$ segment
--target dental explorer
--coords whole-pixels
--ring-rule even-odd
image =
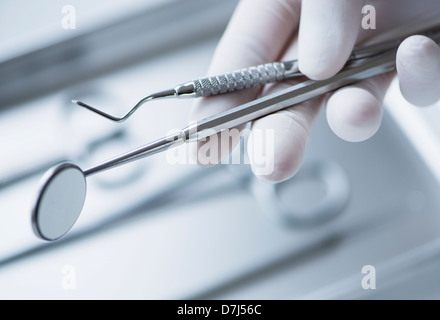
[[[206,97],[228,93],[266,84],[304,76],[299,70],[297,60],[267,63],[261,65],[245,68],[228,73],[213,76],[205,77],[179,85],[174,88],[154,93],[142,99],[138,102],[122,117],[117,117],[109,114],[78,100],[72,100],[72,102],[115,122],[122,122],[129,118],[137,109],[145,103],[154,100],[168,98],[191,98]],[[408,35],[400,38],[353,50],[348,60],[347,65],[351,63],[371,57],[397,47]],[[439,29],[431,29],[420,33],[432,38],[435,42],[439,35]]]

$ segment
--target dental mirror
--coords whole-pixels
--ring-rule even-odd
[[[37,236],[45,240],[52,241],[59,239],[71,229],[80,215],[86,199],[86,178],[90,176],[101,172],[160,152],[184,142],[184,138],[187,134],[183,132],[178,132],[131,151],[84,171],[76,165],[68,162],[62,163],[52,168],[43,176],[41,185],[36,202],[32,212],[32,224],[34,232]]]
[[[72,228],[80,214],[85,202],[86,194],[86,180],[83,171],[76,165],[69,163],[63,163],[56,166],[46,173],[36,204],[32,212],[32,225],[35,233],[42,239],[52,241],[61,237]]]

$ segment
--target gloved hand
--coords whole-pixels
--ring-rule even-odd
[[[440,0],[377,0],[368,2],[376,8],[377,30],[362,28],[362,10],[365,0],[241,0],[217,48],[209,70],[211,75],[269,62],[298,59],[300,71],[311,79],[320,80],[333,76],[343,67],[353,48],[358,43],[373,40],[388,31],[398,28],[401,34],[407,33],[410,28],[431,19],[439,21],[440,11]],[[248,152],[254,170],[252,146],[265,143],[261,134],[253,134],[259,130],[274,129],[274,145],[270,149],[273,154],[273,172],[258,177],[269,182],[280,182],[293,176],[301,164],[312,125],[321,105],[325,103],[328,122],[333,132],[344,140],[355,142],[363,141],[373,136],[380,126],[382,114],[382,100],[395,73],[387,73],[343,88],[335,92],[269,115],[253,122],[248,145]],[[431,40],[422,36],[412,36],[404,41],[399,48],[397,56],[397,70],[403,95],[409,102],[419,105],[429,105],[440,99],[440,48]],[[200,99],[193,108],[192,119],[196,120],[217,113],[297,83],[298,79],[224,95]],[[231,139],[221,139],[218,151],[215,156],[203,154],[203,141],[194,144],[192,150],[193,158],[206,166],[214,165],[227,157],[230,150],[239,140],[240,134],[234,134]]]

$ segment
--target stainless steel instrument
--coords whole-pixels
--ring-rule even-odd
[[[123,116],[119,117],[106,113],[79,100],[72,100],[72,102],[115,122],[121,122],[127,119],[141,106],[145,103],[154,100],[168,98],[188,98],[207,97],[241,90],[270,83],[278,82],[293,78],[305,76],[298,70],[298,60],[292,60],[290,61],[268,63],[250,67],[223,74],[205,77],[182,84],[170,89],[154,93],[143,98]],[[387,52],[392,58],[399,45],[407,36],[400,38],[361,48],[355,49],[350,56],[342,74],[329,79],[320,84],[322,88],[319,92],[327,90],[331,91],[340,86],[394,69],[394,65],[390,62],[386,56]],[[431,38],[438,43],[440,31],[436,28],[422,33]],[[378,70],[370,74],[355,75],[371,67]],[[289,91],[301,94],[303,91],[296,91],[299,87],[295,86]],[[360,67],[350,73],[343,72],[356,67]],[[367,64],[371,58],[374,58],[371,64]],[[311,85],[313,82],[308,82],[303,85]]]
[[[336,75],[326,80],[321,81],[307,80],[285,89],[193,123],[181,130],[84,171],[73,163],[64,163],[51,169],[44,178],[32,215],[32,219],[34,230],[38,236],[46,240],[55,240],[64,235],[73,225],[81,212],[86,196],[86,177],[169,149],[187,142],[197,141],[213,134],[221,132],[332,91],[339,88],[395,69],[395,61],[397,49],[403,38],[355,50],[344,68]],[[119,118],[108,114],[79,101],[73,101],[113,121],[124,121],[129,117],[145,102],[161,98],[203,97],[235,91],[271,82],[281,81],[288,78],[303,76],[299,71],[296,60],[287,62],[277,62],[249,68],[222,75],[204,78],[183,84],[173,89],[167,90],[148,96],[135,105],[125,116]],[[440,44],[440,29],[433,29],[424,33]]]

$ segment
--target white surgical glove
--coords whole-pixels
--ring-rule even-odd
[[[404,33],[416,24],[440,17],[440,0],[377,0],[368,2],[376,8],[376,30],[362,28],[362,9],[366,2],[362,0],[241,0],[217,48],[208,73],[213,75],[268,62],[298,59],[300,71],[312,79],[321,80],[331,77],[342,69],[355,44],[373,40],[388,31],[397,28]],[[345,140],[354,142],[363,141],[373,136],[380,126],[382,115],[382,100],[395,73],[380,75],[338,90],[328,95],[314,99],[264,117],[253,122],[248,144],[248,151],[252,162],[252,146],[265,143],[263,134],[253,134],[258,130],[274,130],[274,145],[270,148],[261,148],[260,151],[269,150],[274,154],[271,173],[258,176],[263,180],[270,182],[280,182],[293,176],[300,167],[312,125],[321,105],[325,103],[329,126],[335,134]],[[429,105],[440,99],[440,49],[432,40],[421,36],[413,36],[404,41],[399,48],[397,56],[397,70],[403,94],[409,102],[419,105]],[[192,118],[196,120],[226,110],[296,83],[298,79],[224,95],[199,99],[193,109]],[[220,146],[214,158],[206,159],[204,153],[199,152],[205,142],[201,141],[193,145],[193,157],[205,165],[214,165],[227,157],[228,153],[239,140],[239,134],[235,134],[231,139],[219,139]],[[253,170],[257,174],[256,165],[252,163]]]

